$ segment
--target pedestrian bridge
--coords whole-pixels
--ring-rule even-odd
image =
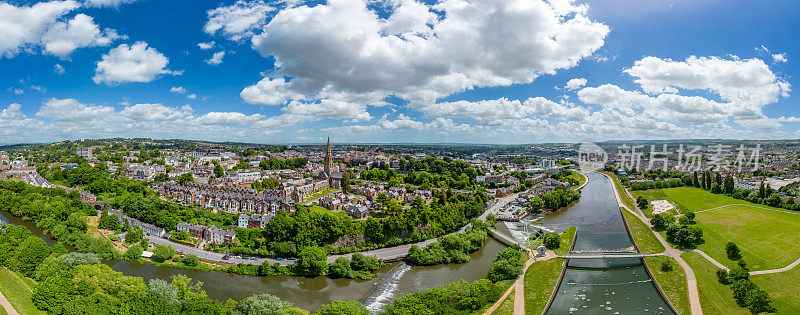
[[[561,255],[557,257],[567,259],[607,259],[630,258],[640,258],[644,257],[662,255],[659,253],[655,254],[649,253],[631,253],[627,254],[600,254],[580,255],[576,255],[572,254],[568,255]]]

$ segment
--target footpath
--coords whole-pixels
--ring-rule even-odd
[[[684,269],[686,276],[689,299],[691,311],[692,315],[703,314],[700,302],[696,277],[693,270],[683,259],[680,255],[683,251],[672,247],[663,237],[660,233],[658,233],[638,207],[633,210],[629,209],[627,205],[623,202],[619,192],[616,187],[614,178],[604,173],[601,173],[609,179],[612,183],[613,190],[617,199],[619,206],[635,216],[649,227],[651,231],[659,241],[666,248],[665,254],[670,257],[676,260],[680,266]],[[633,200],[635,199],[623,186],[623,189],[627,196]]]

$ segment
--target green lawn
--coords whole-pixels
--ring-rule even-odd
[[[493,313],[490,314],[494,315],[513,315],[515,294],[513,291],[501,304]],[[485,312],[477,312],[474,314],[482,314]]]
[[[703,313],[709,315],[718,314],[722,315],[735,314],[750,314],[747,310],[738,306],[733,297],[732,292],[729,286],[723,285],[718,282],[715,273],[718,268],[697,253],[691,252],[684,252],[681,256],[689,265],[695,273]]]
[[[603,171],[599,171],[599,172],[610,176],[624,204],[628,206],[631,210],[635,210],[634,201],[624,192],[624,188],[615,174]]]
[[[553,251],[558,255],[564,255],[568,254],[574,238],[576,231],[576,227],[569,227],[561,233],[560,238],[560,244],[558,248]]]
[[[662,290],[669,300],[672,305],[678,310],[679,314],[691,314],[691,310],[688,295],[688,291],[685,272],[680,266],[674,258],[667,256],[653,256],[649,257],[645,257],[645,261]],[[664,271],[660,268],[665,261],[670,263],[673,268],[669,271]]]
[[[12,305],[20,314],[46,314],[35,307],[31,299],[32,294],[31,290],[33,290],[35,285],[32,280],[26,278],[22,275],[17,273],[16,275],[4,267],[0,267],[0,291]]]
[[[635,192],[639,194],[662,195],[661,199],[671,200],[682,212],[689,210],[695,212],[697,225],[703,228],[705,243],[697,246],[713,258],[729,267],[736,267],[736,262],[728,259],[725,250],[725,244],[729,241],[736,243],[742,251],[742,257],[748,264],[751,270],[764,270],[784,267],[800,257],[796,249],[800,246],[800,213],[796,214],[781,212],[786,210],[748,202],[720,194],[714,194],[695,187],[677,187]],[[732,204],[746,204],[751,206],[733,206],[702,212],[700,211]]]
[[[777,308],[779,314],[786,314],[792,312],[797,312],[800,308],[800,285],[797,281],[800,277],[800,267],[796,267],[791,270],[779,273],[751,276],[750,279],[760,287],[770,294],[773,300],[773,306]]]
[[[306,202],[323,196],[334,192],[338,190],[338,189],[333,188],[329,188],[320,191],[311,195],[307,198],[306,197]]]
[[[648,226],[627,210],[621,209],[630,231],[639,249],[642,253],[660,253],[665,251],[664,247],[658,240]]]
[[[577,184],[576,187],[579,186],[588,180],[588,178],[584,175],[576,171],[570,171],[573,173],[567,177],[570,178],[572,178],[578,182],[578,186]]]
[[[661,189],[651,189],[649,190],[630,190],[631,194],[636,198],[641,196],[645,198],[650,202],[654,200],[659,200],[670,199]],[[648,209],[643,209],[642,212],[648,217],[652,217],[652,205],[648,205]],[[669,212],[671,212],[675,214],[679,214],[675,209]]]
[[[329,210],[317,205],[313,205],[309,207],[309,211],[325,214],[330,214],[345,217],[347,217],[347,214],[342,211],[333,211]]]
[[[528,269],[524,277],[525,311],[526,314],[541,314],[545,307],[553,291],[554,291],[565,260],[560,258],[554,258],[549,260],[539,261],[532,264]]]

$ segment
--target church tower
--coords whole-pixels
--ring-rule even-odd
[[[324,171],[327,176],[330,177],[332,173],[333,164],[331,146],[329,137],[328,136],[325,155],[324,162]]]

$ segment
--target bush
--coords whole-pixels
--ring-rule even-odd
[[[181,261],[184,265],[193,267],[198,265],[200,261],[199,260],[197,256],[193,255],[190,254],[190,255],[185,256]]]
[[[363,270],[373,272],[378,270],[382,266],[382,261],[378,258],[364,255],[360,253],[354,253],[351,257],[351,266],[353,270],[359,271]]]
[[[329,267],[329,276],[336,278],[353,278],[353,272],[350,261],[346,258],[342,257],[338,257]]]
[[[297,273],[308,276],[316,276],[325,274],[328,268],[327,259],[327,255],[324,249],[317,247],[304,247],[299,254],[297,262],[295,266]]]
[[[138,244],[134,244],[128,248],[123,255],[123,257],[127,260],[136,260],[140,258],[143,252],[143,251],[142,247]]]
[[[369,311],[358,301],[352,301],[338,300],[324,306],[319,310],[314,313],[314,315],[370,315]]]
[[[156,245],[153,252],[152,260],[156,262],[161,263],[172,258],[176,251],[172,247],[165,245]]]
[[[98,264],[101,262],[97,254],[87,253],[72,252],[70,253],[64,254],[61,258],[65,265],[71,268],[81,265],[91,265]]]
[[[661,270],[665,272],[673,271],[672,270],[672,266],[670,262],[668,261],[663,261],[661,265]]]
[[[129,230],[126,234],[125,242],[126,244],[130,244],[137,243],[141,241],[143,237],[143,232],[140,226],[135,226]]]

